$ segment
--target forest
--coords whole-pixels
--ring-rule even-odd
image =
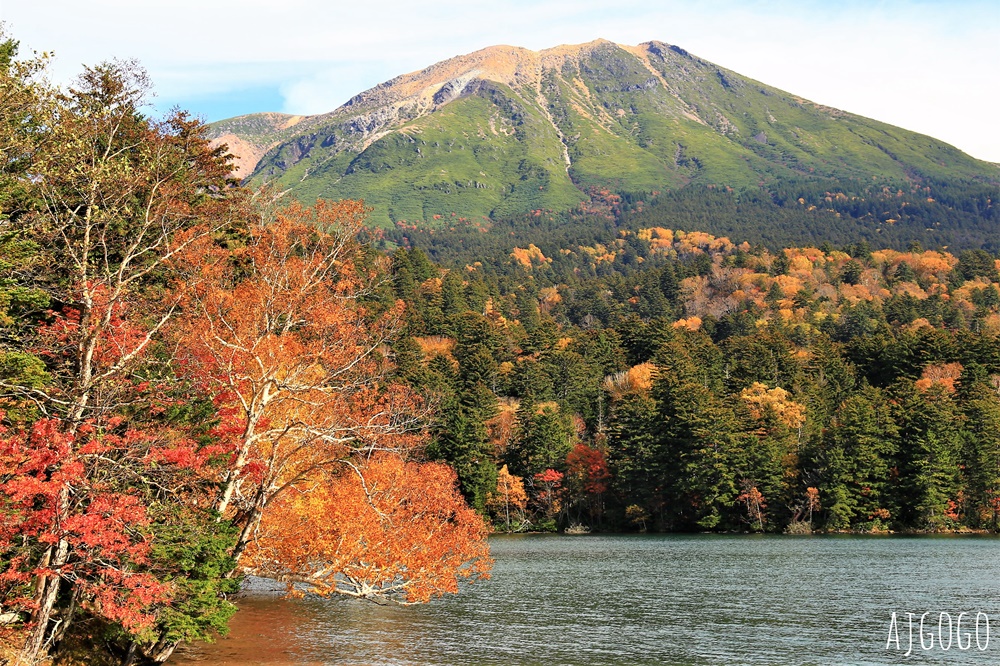
[[[407,303],[406,335],[396,346],[400,374],[440,408],[429,452],[456,468],[465,497],[500,529],[833,532],[996,530],[1000,506],[1000,338],[1000,264],[992,253],[998,186],[986,183],[942,183],[926,180],[920,185],[791,182],[742,193],[710,188],[640,194],[592,190],[589,203],[567,214],[541,210],[510,220],[445,219],[428,224],[404,223],[374,239],[393,252],[393,294]],[[945,234],[957,244],[922,247]],[[732,231],[734,241],[704,230]]]
[[[775,253],[701,233],[675,233],[663,228],[638,232],[663,258],[658,267],[565,285],[537,287],[532,272],[547,263],[538,247],[512,253],[507,279],[480,274],[476,267],[446,270],[432,264],[420,248],[393,254],[394,294],[408,303],[407,332],[395,349],[400,374],[438,406],[430,453],[455,467],[467,499],[503,529],[738,531],[919,531],[996,530],[1000,505],[1000,288],[996,258],[981,249],[961,252],[873,250],[863,241],[840,250],[790,247]]]
[[[112,62],[89,68],[65,91],[46,83],[46,55],[18,60],[16,40],[0,41],[0,528],[0,660],[141,664],[165,662],[178,644],[223,635],[236,608],[230,599],[248,573],[286,582],[290,594],[344,595],[384,603],[421,603],[489,575],[488,533],[523,531],[710,531],[775,532],[996,531],[1000,522],[1000,266],[984,235],[995,223],[993,186],[979,183],[836,188],[794,184],[762,192],[619,193],[594,189],[587,204],[565,215],[542,210],[504,220],[444,220],[380,231],[365,224],[372,210],[358,200],[297,203],[276,190],[243,188],[232,176],[225,146],[211,146],[202,123],[179,110],[158,121],[144,112],[150,82],[135,62]],[[939,229],[956,239],[953,248],[936,236],[895,229]]]

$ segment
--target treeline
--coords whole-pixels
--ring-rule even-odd
[[[622,215],[622,225],[630,229],[655,226],[664,226],[728,237],[736,241],[763,245],[772,250],[830,243],[837,247],[864,240],[876,247],[902,250],[917,242],[927,248],[986,249],[996,252],[1000,247],[994,231],[1000,219],[1000,185],[990,183],[921,179],[915,183],[890,182],[878,183],[838,180],[783,181],[752,190],[732,191],[722,188],[687,188],[662,194],[640,210],[633,208]]]
[[[985,249],[995,253],[1000,247],[995,231],[1000,220],[1000,187],[995,183],[922,181],[917,184],[819,180],[785,181],[742,191],[710,186],[690,186],[678,190],[650,193],[618,193],[591,189],[589,203],[571,212],[534,211],[524,216],[490,220],[451,218],[414,225],[401,224],[386,233],[386,240],[405,247],[419,247],[443,265],[466,265],[478,261],[495,271],[515,247],[538,246],[549,259],[557,282],[572,282],[573,275],[632,271],[649,254],[649,246],[634,241],[629,251],[620,255],[608,266],[576,252],[578,247],[608,242],[621,232],[660,227],[691,232],[704,232],[776,251],[781,248],[829,245],[839,247],[864,240],[874,247],[904,250],[915,244],[930,249]]]
[[[1000,283],[996,258],[981,249],[962,252],[872,250],[865,241],[839,249],[799,248],[775,252],[706,235],[653,227],[632,234],[650,249],[635,271],[552,284],[551,263],[536,245],[512,254],[497,274],[475,265],[442,269],[418,249],[393,254],[392,296],[407,302],[406,335],[394,345],[400,373],[438,407],[430,453],[456,467],[465,497],[500,529],[723,530],[996,530],[1000,513]],[[621,233],[592,254],[605,264],[632,241]]]

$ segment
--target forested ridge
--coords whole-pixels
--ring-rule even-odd
[[[863,240],[873,247],[905,250],[915,244],[928,249],[947,249],[955,253],[968,249],[999,250],[995,231],[1000,220],[1000,185],[966,181],[866,182],[827,179],[810,181],[795,180],[743,190],[692,185],[679,190],[617,193],[600,187],[589,190],[587,202],[566,213],[539,209],[524,215],[498,219],[461,217],[455,214],[425,221],[401,221],[380,235],[393,244],[422,247],[432,259],[446,265],[482,262],[490,272],[504,266],[513,248],[534,244],[552,261],[541,277],[568,283],[579,276],[630,272],[650,255],[649,245],[633,234],[612,256],[594,255],[590,249],[597,244],[619,243],[619,233],[659,227],[688,232],[705,232],[773,250],[790,247],[839,247]]]

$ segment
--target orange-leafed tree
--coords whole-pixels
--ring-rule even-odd
[[[363,597],[403,595],[407,600],[424,600],[435,585],[451,590],[449,578],[486,567],[481,521],[453,495],[453,479],[438,468],[408,462],[422,451],[424,408],[411,390],[391,381],[392,365],[386,351],[404,310],[401,301],[378,310],[369,298],[381,278],[380,266],[366,264],[364,249],[356,239],[368,211],[360,201],[318,202],[314,207],[251,205],[241,247],[234,250],[203,242],[184,258],[187,264],[202,267],[187,290],[175,333],[182,367],[207,393],[214,395],[220,423],[213,434],[231,455],[215,504],[220,516],[241,529],[232,557],[244,568],[313,583],[319,592],[352,592]],[[324,534],[357,537],[354,547],[335,552],[324,546]],[[435,521],[430,513],[408,514],[424,497],[436,497],[443,517]],[[303,554],[293,545],[313,533],[317,551]],[[422,540],[441,563],[432,567],[418,546]]]
[[[763,531],[766,520],[766,514],[765,512],[767,505],[765,498],[756,486],[750,480],[744,479],[741,483],[742,491],[737,499],[737,503],[742,504],[745,508],[747,514],[747,518],[752,527],[755,525],[758,531]]]
[[[393,452],[379,452],[360,467],[348,465],[334,476],[325,471],[297,483],[270,506],[248,553],[251,572],[289,582],[307,583],[309,591],[323,595],[340,594],[379,601],[389,599],[401,603],[419,603],[444,594],[458,592],[459,581],[487,577],[491,562],[486,541],[487,526],[478,514],[468,507],[457,488],[457,478],[453,470],[444,464],[407,462]]]
[[[505,529],[508,533],[512,531],[512,513],[518,525],[524,524],[524,512],[527,506],[528,498],[522,478],[509,473],[507,465],[503,465],[497,474],[497,484],[495,492],[487,493],[486,508],[495,516],[498,521],[503,518]]]
[[[759,421],[766,421],[770,417],[792,430],[800,429],[804,424],[806,411],[804,406],[790,399],[788,391],[780,387],[769,389],[764,383],[754,382],[751,386],[742,390],[740,396],[752,416]]]
[[[232,460],[223,477],[216,507],[221,515],[243,528],[234,555],[239,561],[271,498],[321,468],[339,468],[355,454],[384,450],[407,451],[419,446],[418,404],[411,392],[386,380],[390,365],[384,351],[402,313],[401,303],[382,313],[375,313],[363,303],[379,273],[359,267],[363,249],[356,239],[367,211],[361,202],[346,201],[305,208],[298,204],[281,207],[251,203],[243,246],[233,250],[207,242],[193,248],[182,261],[201,268],[185,291],[184,315],[177,320],[176,342],[184,371],[215,399],[221,422],[214,434],[232,452]]]
[[[805,496],[805,508],[807,512],[807,519],[811,527],[814,512],[821,510],[820,493],[816,487],[808,487]]]

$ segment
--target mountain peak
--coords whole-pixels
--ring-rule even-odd
[[[694,56],[678,46],[655,40],[631,46],[600,39],[582,44],[562,45],[538,51],[507,45],[492,46],[395,77],[357,95],[337,109],[322,115],[292,118],[279,114],[255,114],[213,124],[212,133],[245,156],[241,176],[252,170],[254,180],[274,180],[300,198],[366,198],[381,223],[429,219],[435,215],[496,216],[543,208],[564,209],[578,205],[595,188],[622,191],[662,191],[696,183],[741,188],[784,179],[857,179],[895,182],[955,178],[997,181],[997,169],[937,140],[809,102]]]
[[[598,39],[584,44],[562,45],[538,51],[512,45],[495,45],[444,60],[423,69],[398,76],[356,96],[330,114],[335,114],[345,108],[385,103],[389,97],[402,104],[411,103],[426,107],[439,106],[441,102],[434,102],[435,96],[444,85],[459,91],[473,79],[488,80],[509,86],[536,85],[544,69],[563,67],[567,60],[578,59],[600,48],[609,47],[636,49],[640,47],[622,47],[605,39]],[[449,101],[454,97],[444,96]]]

